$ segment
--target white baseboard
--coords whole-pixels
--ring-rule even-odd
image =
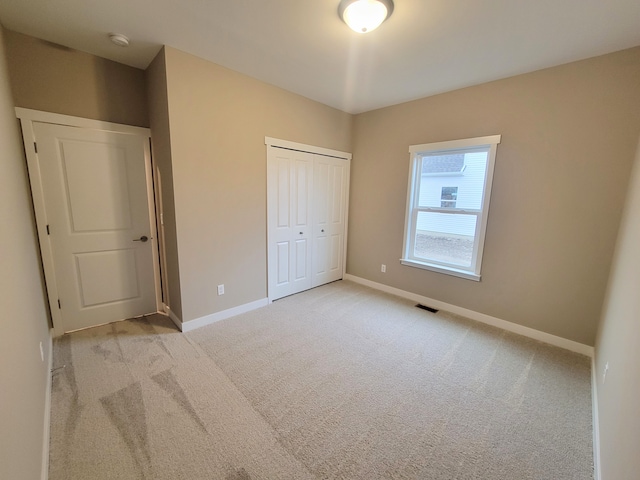
[[[42,459],[41,476],[41,480],[48,480],[49,464],[50,438],[51,401],[52,389],[52,376],[53,354],[53,349],[52,332],[50,332],[48,342],[48,355],[46,367],[47,377],[47,383],[45,393],[45,401],[43,439]]]
[[[594,348],[590,346],[527,327],[521,325],[440,301],[375,282],[349,274],[345,274],[344,279],[423,304],[438,309],[443,310],[483,323],[546,343],[590,357],[594,357]]]
[[[594,480],[601,480],[600,455],[600,445],[599,424],[598,401],[598,393],[597,382],[598,378],[597,373],[595,355],[592,359],[591,371],[592,369],[592,410],[593,432],[593,444],[594,466]]]
[[[180,327],[183,332],[188,332],[201,327],[244,313],[266,306],[270,303],[267,297],[262,299],[258,300],[235,307],[186,322],[182,322]]]
[[[177,316],[170,308],[170,307],[163,303],[162,305],[165,312],[178,328],[182,331],[182,322]]]

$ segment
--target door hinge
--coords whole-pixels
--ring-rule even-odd
[[[61,303],[59,298],[58,300],[58,306],[60,310],[61,308]]]
[[[49,225],[46,225],[47,236],[48,235],[50,235],[50,229]]]
[[[34,142],[34,147],[36,155],[38,152],[37,148],[37,144],[38,143]]]

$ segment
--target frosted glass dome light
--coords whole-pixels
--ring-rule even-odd
[[[339,5],[339,14],[342,20],[353,30],[358,33],[366,33],[375,29],[379,26],[390,16],[393,11],[394,5],[392,0],[342,0]]]

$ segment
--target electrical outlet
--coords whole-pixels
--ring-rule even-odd
[[[44,354],[42,342],[41,341],[39,345],[40,351],[41,359],[44,363]]]
[[[383,264],[381,266],[381,271],[382,273],[386,273],[386,266],[387,265]]]
[[[609,366],[608,361],[605,365],[603,372],[603,378],[602,382],[603,384],[605,383],[607,374],[609,369]]]
[[[223,295],[225,292],[224,288],[224,284],[220,284],[222,285],[218,285],[217,288],[218,295]]]

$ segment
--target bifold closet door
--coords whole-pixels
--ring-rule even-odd
[[[314,200],[312,269],[313,273],[312,286],[317,286],[343,278],[344,254],[344,245],[348,167],[348,160],[319,155],[314,155]]]
[[[312,206],[314,154],[284,149],[269,146],[267,166],[268,240],[268,276],[269,298],[273,300],[305,290],[312,287]]]

